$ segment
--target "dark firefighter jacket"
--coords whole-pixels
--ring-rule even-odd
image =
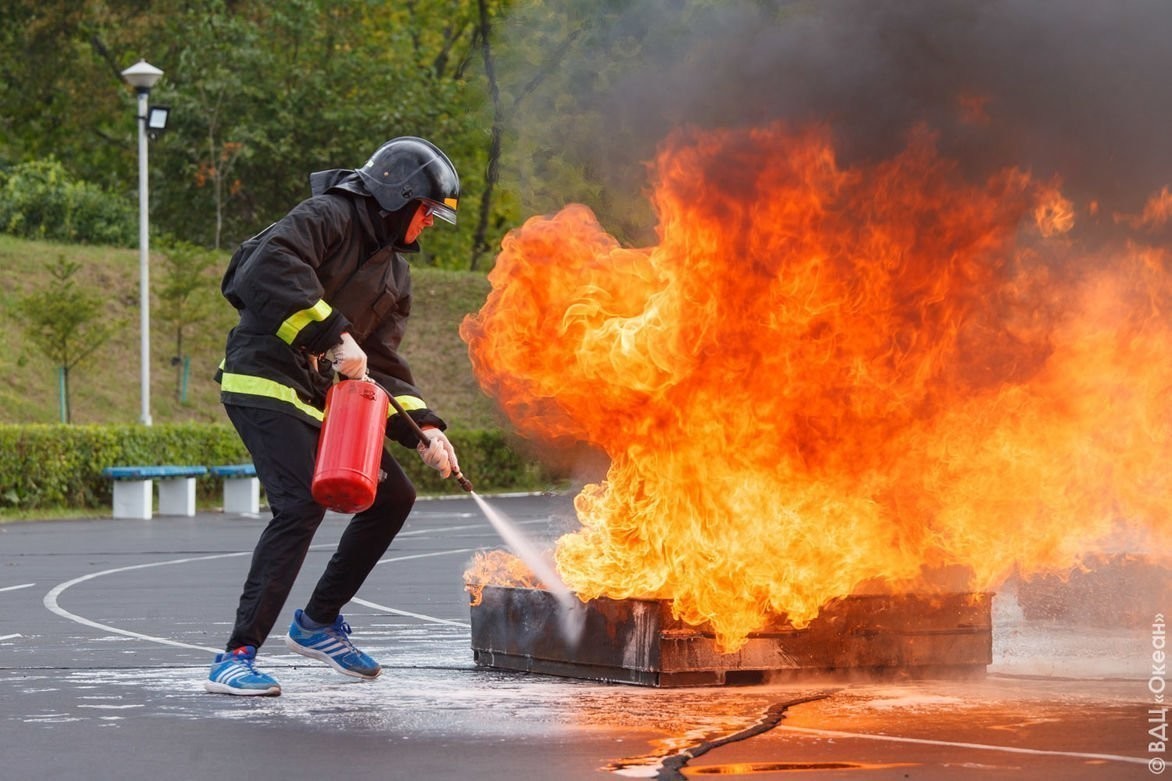
[[[340,342],[342,332],[348,331],[367,355],[369,375],[387,389],[417,422],[445,428],[445,423],[425,406],[407,363],[398,352],[411,304],[411,283],[408,263],[401,253],[417,251],[419,246],[394,246],[373,198],[367,195],[351,170],[318,171],[310,177],[312,195],[267,229],[244,242],[234,253],[222,282],[222,293],[239,312],[239,322],[228,334],[224,361],[217,373],[223,403],[275,410],[321,424],[326,393],[333,381],[329,363],[312,359]],[[411,448],[419,439],[391,408],[387,435]]]

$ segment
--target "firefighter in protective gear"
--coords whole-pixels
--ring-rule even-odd
[[[428,465],[448,474],[457,462],[442,419],[427,406],[399,349],[412,302],[410,273],[405,254],[419,252],[418,236],[438,217],[455,224],[460,178],[448,157],[428,140],[403,136],[384,143],[362,168],[322,171],[310,175],[311,195],[278,221],[244,243],[234,252],[222,282],[222,293],[237,310],[240,320],[228,335],[224,360],[217,375],[226,412],[251,454],[273,515],[258,541],[238,605],[234,627],[204,686],[210,691],[234,694],[277,694],[278,682],[253,666],[254,655],[275,625],[325,511],[310,495],[316,447],[327,392],[334,379],[334,369],[353,379],[368,375],[389,391],[432,441],[425,448],[413,428],[392,410],[385,429],[389,438],[418,452]],[[286,643],[293,651],[322,660],[342,673],[369,679],[380,673],[379,664],[353,646],[340,610],[355,594],[400,529],[415,501],[415,489],[390,453],[384,452],[380,469],[385,473],[372,507],[352,517],[304,609],[296,611]]]

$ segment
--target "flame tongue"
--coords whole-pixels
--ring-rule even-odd
[[[530,221],[507,237],[490,279],[494,288],[481,312],[461,327],[478,377],[526,436],[576,438],[600,447],[612,460],[605,484],[587,486],[575,501],[582,529],[558,541],[558,571],[581,596],[672,598],[675,612],[691,624],[710,623],[724,649],[734,649],[773,612],[802,625],[826,602],[870,582],[909,583],[930,568],[965,566],[972,586],[986,588],[1016,563],[1028,569],[1067,565],[1120,518],[1166,525],[1168,427],[1160,422],[1172,379],[1164,251],[1133,245],[1089,263],[1072,250],[1073,207],[1056,190],[1010,168],[974,185],[937,154],[930,134],[920,131],[897,158],[867,168],[839,166],[825,130],[794,132],[777,126],[749,131],[683,132],[670,139],[657,160],[654,201],[660,220],[660,244],[648,249],[622,249],[581,205]],[[1061,256],[1067,264],[1059,276],[1043,260]]]

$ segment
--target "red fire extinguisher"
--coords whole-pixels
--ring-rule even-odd
[[[370,380],[347,380],[336,382],[327,393],[324,418],[320,434],[311,491],[315,501],[332,510],[347,513],[361,512],[373,504],[378,486],[389,402],[389,396],[383,388]]]

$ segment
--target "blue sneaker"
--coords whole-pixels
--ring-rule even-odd
[[[208,679],[204,683],[205,690],[209,692],[236,695],[278,695],[282,692],[279,683],[271,676],[256,669],[254,665],[256,650],[255,646],[241,646],[233,651],[218,654],[213,661]]]
[[[325,662],[340,673],[368,680],[376,678],[381,672],[381,666],[369,656],[356,648],[349,639],[351,629],[340,614],[331,625],[319,628],[307,628],[303,622],[308,620],[301,609],[297,609],[285,642],[288,648],[296,653]]]

